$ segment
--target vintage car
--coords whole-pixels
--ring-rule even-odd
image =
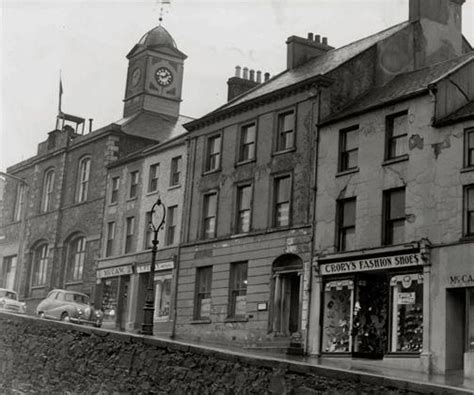
[[[90,304],[88,296],[82,293],[66,290],[56,289],[49,292],[47,298],[40,302],[36,309],[36,314],[41,317],[82,324],[90,324],[98,327],[102,326],[103,314],[102,310],[97,310]]]
[[[18,300],[18,296],[16,292],[5,288],[0,288],[0,311],[6,311],[25,314],[26,312],[26,304]]]

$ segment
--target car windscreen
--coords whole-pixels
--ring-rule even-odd
[[[68,293],[64,295],[64,299],[67,301],[72,302],[87,304],[89,303],[89,299],[87,296],[79,294]]]
[[[9,291],[5,290],[0,290],[0,297],[4,297],[8,299],[17,300],[16,293],[14,292]]]

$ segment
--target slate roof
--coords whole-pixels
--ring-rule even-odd
[[[298,83],[316,76],[326,74],[369,48],[378,42],[402,30],[408,26],[410,22],[403,22],[375,34],[354,42],[342,47],[331,50],[324,54],[315,58],[296,68],[285,71],[275,76],[265,83],[259,85],[217,109],[213,112],[218,112],[222,110],[237,106],[242,103]]]
[[[353,101],[341,111],[322,120],[321,124],[325,124],[346,118],[397,100],[426,92],[429,85],[441,79],[460,66],[466,63],[474,60],[474,51],[450,60],[432,65],[428,67],[411,72],[400,74],[383,86],[375,88]]]

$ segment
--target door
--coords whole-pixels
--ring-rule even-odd
[[[120,287],[121,290],[119,311],[120,313],[118,325],[120,330],[126,330],[126,325],[128,318],[128,310],[129,312],[128,303],[128,293],[130,280],[130,276],[123,276],[120,278],[121,282]]]
[[[387,332],[388,310],[388,293],[389,289],[386,274],[364,274],[357,277],[353,317],[354,356],[375,359],[381,359],[387,350]]]
[[[275,333],[282,336],[289,336],[299,331],[300,301],[300,275],[296,272],[279,274],[275,281],[275,301],[274,328]]]

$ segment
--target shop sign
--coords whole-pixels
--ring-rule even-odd
[[[155,271],[168,270],[170,270],[174,268],[174,262],[173,261],[169,261],[165,262],[155,263]],[[145,273],[150,272],[150,270],[151,264],[143,264],[138,266],[137,267],[137,273],[142,274],[140,273]]]
[[[119,276],[125,275],[129,275],[133,273],[133,267],[130,265],[125,265],[127,266],[122,266],[106,268],[97,270],[97,278],[103,278]]]
[[[404,305],[411,304],[415,304],[416,300],[416,293],[414,292],[402,292],[398,294],[397,301],[398,305]]]
[[[357,272],[400,268],[423,265],[423,262],[419,253],[408,254],[393,256],[364,259],[323,264],[320,265],[320,271],[321,275],[332,275],[337,274]]]
[[[474,275],[472,274],[463,274],[459,275],[453,275],[449,276],[449,286],[452,287],[462,287],[473,286],[474,284]]]

